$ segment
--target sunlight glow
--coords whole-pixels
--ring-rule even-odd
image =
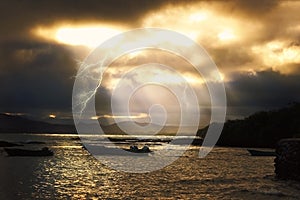
[[[102,43],[116,35],[121,33],[127,29],[123,27],[100,26],[90,25],[75,25],[73,26],[69,25],[67,26],[61,26],[49,28],[43,27],[39,27],[33,30],[33,33],[38,36],[48,40],[53,40],[59,43],[65,44],[73,46],[77,46],[82,45],[90,48],[94,48],[98,46]],[[164,43],[169,40],[169,36],[164,34],[163,30],[162,32],[158,32],[154,35],[148,34],[150,35],[145,38],[149,38],[149,43],[158,43],[156,44]],[[140,43],[144,43],[145,37],[141,37],[138,34],[136,38],[124,38],[133,42],[128,44],[134,46]],[[187,43],[180,40],[176,40],[176,45],[187,46],[192,45],[191,43]],[[110,42],[110,46],[106,46],[107,48],[112,47],[118,42],[123,42],[121,41],[115,41],[111,43]],[[187,35],[193,38],[198,36],[197,34],[192,32]],[[122,45],[120,50],[129,48],[128,46]]]
[[[187,84],[196,86],[197,85],[205,84],[205,80],[200,76],[191,72],[179,72],[181,78],[175,75],[164,70],[155,70],[155,72],[152,68],[152,70],[146,71],[142,75],[140,74],[136,74],[135,77],[135,81],[139,82],[143,82],[145,81],[162,83],[167,84],[171,84],[178,85],[183,84],[186,82]],[[103,82],[103,86],[111,91],[119,84],[119,82],[122,78],[123,72],[126,71],[130,70],[133,66],[118,66],[120,67],[109,68],[106,72],[107,78],[105,78],[106,82]],[[215,77],[212,77],[211,80],[215,79]],[[129,79],[128,84],[130,84],[130,80]]]
[[[24,113],[16,113],[6,112],[3,114],[11,116],[22,116],[26,114]]]
[[[205,81],[200,77],[198,77],[194,75],[191,73],[186,73],[182,74],[182,78],[177,77],[172,74],[167,74],[162,71],[162,73],[152,74],[144,74],[144,76],[142,77],[135,77],[140,81],[142,81],[144,79],[150,80],[154,82],[156,82],[168,84],[181,84],[185,82],[185,81],[189,84],[196,85],[205,83]],[[114,78],[110,78],[105,84],[104,82],[105,87],[109,89],[109,90],[113,90],[117,85],[121,79],[121,77],[117,77],[118,75],[119,74],[115,74],[110,76]],[[221,77],[224,78],[224,76]]]
[[[192,13],[189,18],[189,19],[192,23],[194,22],[198,22],[203,21],[207,19],[207,14],[205,13],[201,13],[197,12],[199,13]]]
[[[237,39],[241,40],[249,34],[243,30],[256,30],[257,27],[253,27],[253,25],[243,24],[245,28],[241,30],[242,21],[235,19],[227,18],[212,10],[209,7],[200,9],[196,6],[180,7],[169,6],[166,9],[151,13],[145,16],[141,21],[140,27],[153,27],[173,30],[181,33],[200,43],[204,41],[214,46],[220,46],[227,45]],[[84,23],[82,24],[61,24],[50,27],[37,27],[33,29],[33,33],[38,36],[49,40],[53,40],[59,43],[70,45],[80,45],[92,48],[96,47],[103,42],[115,35],[132,28],[122,25]],[[165,42],[167,36],[158,34],[154,36],[148,35],[152,42],[161,43]],[[180,41],[176,41],[177,44],[184,46],[190,45]],[[140,40],[133,40],[133,38],[126,38],[126,40],[131,40],[136,43]],[[216,42],[217,38],[220,42]],[[175,18],[174,16],[179,16]]]
[[[76,28],[71,27],[67,28],[61,28],[57,30],[56,34],[56,38],[59,42],[72,45],[84,45],[90,47],[95,47],[99,45],[103,42],[117,34],[121,32],[121,31],[114,29],[110,28],[96,27],[80,27]]]
[[[184,72],[183,77],[189,84],[195,84],[193,85],[199,84],[203,84],[206,82],[200,77],[198,77],[191,73],[185,73]]]
[[[222,41],[224,41],[231,40],[235,38],[235,36],[231,30],[224,30],[224,31],[218,34],[218,38]]]
[[[279,41],[274,41],[261,45],[253,46],[252,48],[252,52],[259,56],[262,61],[263,61],[265,65],[273,68],[283,73],[292,73],[294,69],[290,68],[287,68],[286,65],[288,64],[295,63],[299,63],[300,61],[300,47],[296,45],[290,45],[289,42]]]
[[[141,119],[150,117],[147,115],[149,114],[143,113],[139,113],[135,115],[125,116],[127,115],[112,116],[114,115],[104,115],[94,116],[90,118],[93,120],[97,120],[101,118],[105,118],[118,119],[116,118],[121,119]]]
[[[117,27],[102,25],[85,24],[81,25],[62,25],[51,27],[37,27],[32,30],[32,33],[37,36],[41,37],[45,39],[55,41],[60,43],[74,46],[79,45],[85,46],[91,48],[97,47],[99,45],[103,42],[117,34],[121,33],[124,29],[121,27]]]
[[[56,115],[52,114],[51,115],[50,113],[49,118],[54,119],[56,118]]]
[[[181,33],[189,37],[194,40],[200,44],[206,43],[214,47],[226,46],[237,41],[244,41],[249,38],[250,33],[252,37],[252,34],[260,28],[260,24],[245,24],[241,19],[225,17],[208,6],[196,4],[182,7],[169,6],[162,10],[146,15],[142,21],[142,27],[155,27],[168,29],[176,31]]]
[[[170,74],[156,73],[158,74],[154,74],[151,78],[151,79],[153,82],[164,83],[177,84],[183,81],[182,80],[182,79],[178,77],[173,75],[174,74]]]

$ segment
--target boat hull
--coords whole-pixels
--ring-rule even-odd
[[[276,153],[272,151],[263,151],[257,150],[247,149],[248,151],[251,155],[252,156],[276,156]]]

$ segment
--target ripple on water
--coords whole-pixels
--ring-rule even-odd
[[[215,148],[206,158],[202,159],[198,158],[197,153],[197,149],[193,148],[182,157],[163,169],[153,172],[142,174],[134,174],[119,172],[109,168],[102,164],[85,150],[78,147],[78,141],[66,140],[55,144],[55,156],[44,158],[34,158],[6,157],[2,155],[0,158],[0,176],[2,180],[0,183],[0,199],[30,199],[34,198],[43,199],[77,199],[130,198],[134,197],[141,198],[162,197],[160,198],[203,199],[296,199],[300,196],[300,187],[299,183],[287,181],[277,181],[274,176],[273,158],[261,158],[249,156],[246,149],[234,148]]]

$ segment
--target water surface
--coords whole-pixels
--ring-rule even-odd
[[[0,199],[94,199],[119,198],[138,199],[151,198],[171,199],[175,198],[190,199],[300,199],[300,184],[292,181],[279,181],[275,179],[274,174],[273,157],[250,157],[246,149],[238,148],[216,148],[204,159],[198,158],[197,148],[192,147],[181,157],[172,164],[160,170],[149,173],[139,174],[120,172],[109,168],[101,163],[81,147],[80,140],[74,140],[75,135],[54,135],[40,134],[36,135],[20,134],[4,135],[0,135],[0,140],[19,142],[28,140],[45,141],[46,145],[27,145],[26,148],[40,148],[44,146],[50,147],[56,154],[52,157],[9,157],[1,150],[0,163]],[[153,149],[158,148],[166,143],[149,145]],[[172,146],[174,151],[178,150],[179,146]],[[129,145],[124,142],[124,146]]]

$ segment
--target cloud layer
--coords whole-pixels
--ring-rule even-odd
[[[0,112],[47,112],[55,111],[71,113],[72,90],[74,77],[78,68],[78,61],[88,55],[89,50],[83,46],[71,46],[36,36],[32,31],[35,27],[53,27],[66,24],[81,25],[88,23],[110,24],[130,28],[150,26],[166,28],[181,32],[194,39],[208,51],[225,77],[229,107],[277,107],[293,101],[300,101],[298,92],[300,88],[299,80],[300,72],[300,17],[299,13],[300,3],[295,1],[231,1],[226,3],[218,1],[213,2],[197,1],[132,1],[128,0],[82,1],[4,1],[0,3],[0,81],[1,89]],[[156,61],[162,61],[166,58],[164,54],[153,54],[152,57],[145,56],[135,60],[126,61],[126,66],[118,66],[108,71],[107,76],[111,81],[120,77],[127,68],[141,62]],[[172,58],[166,62],[176,68],[180,72],[191,78],[195,77],[195,71],[185,71],[185,64]],[[102,96],[103,105],[109,104],[109,81],[104,84]],[[202,81],[194,83],[194,88],[199,90]],[[100,109],[106,110],[110,106],[104,106]],[[235,116],[240,114],[230,110]]]

